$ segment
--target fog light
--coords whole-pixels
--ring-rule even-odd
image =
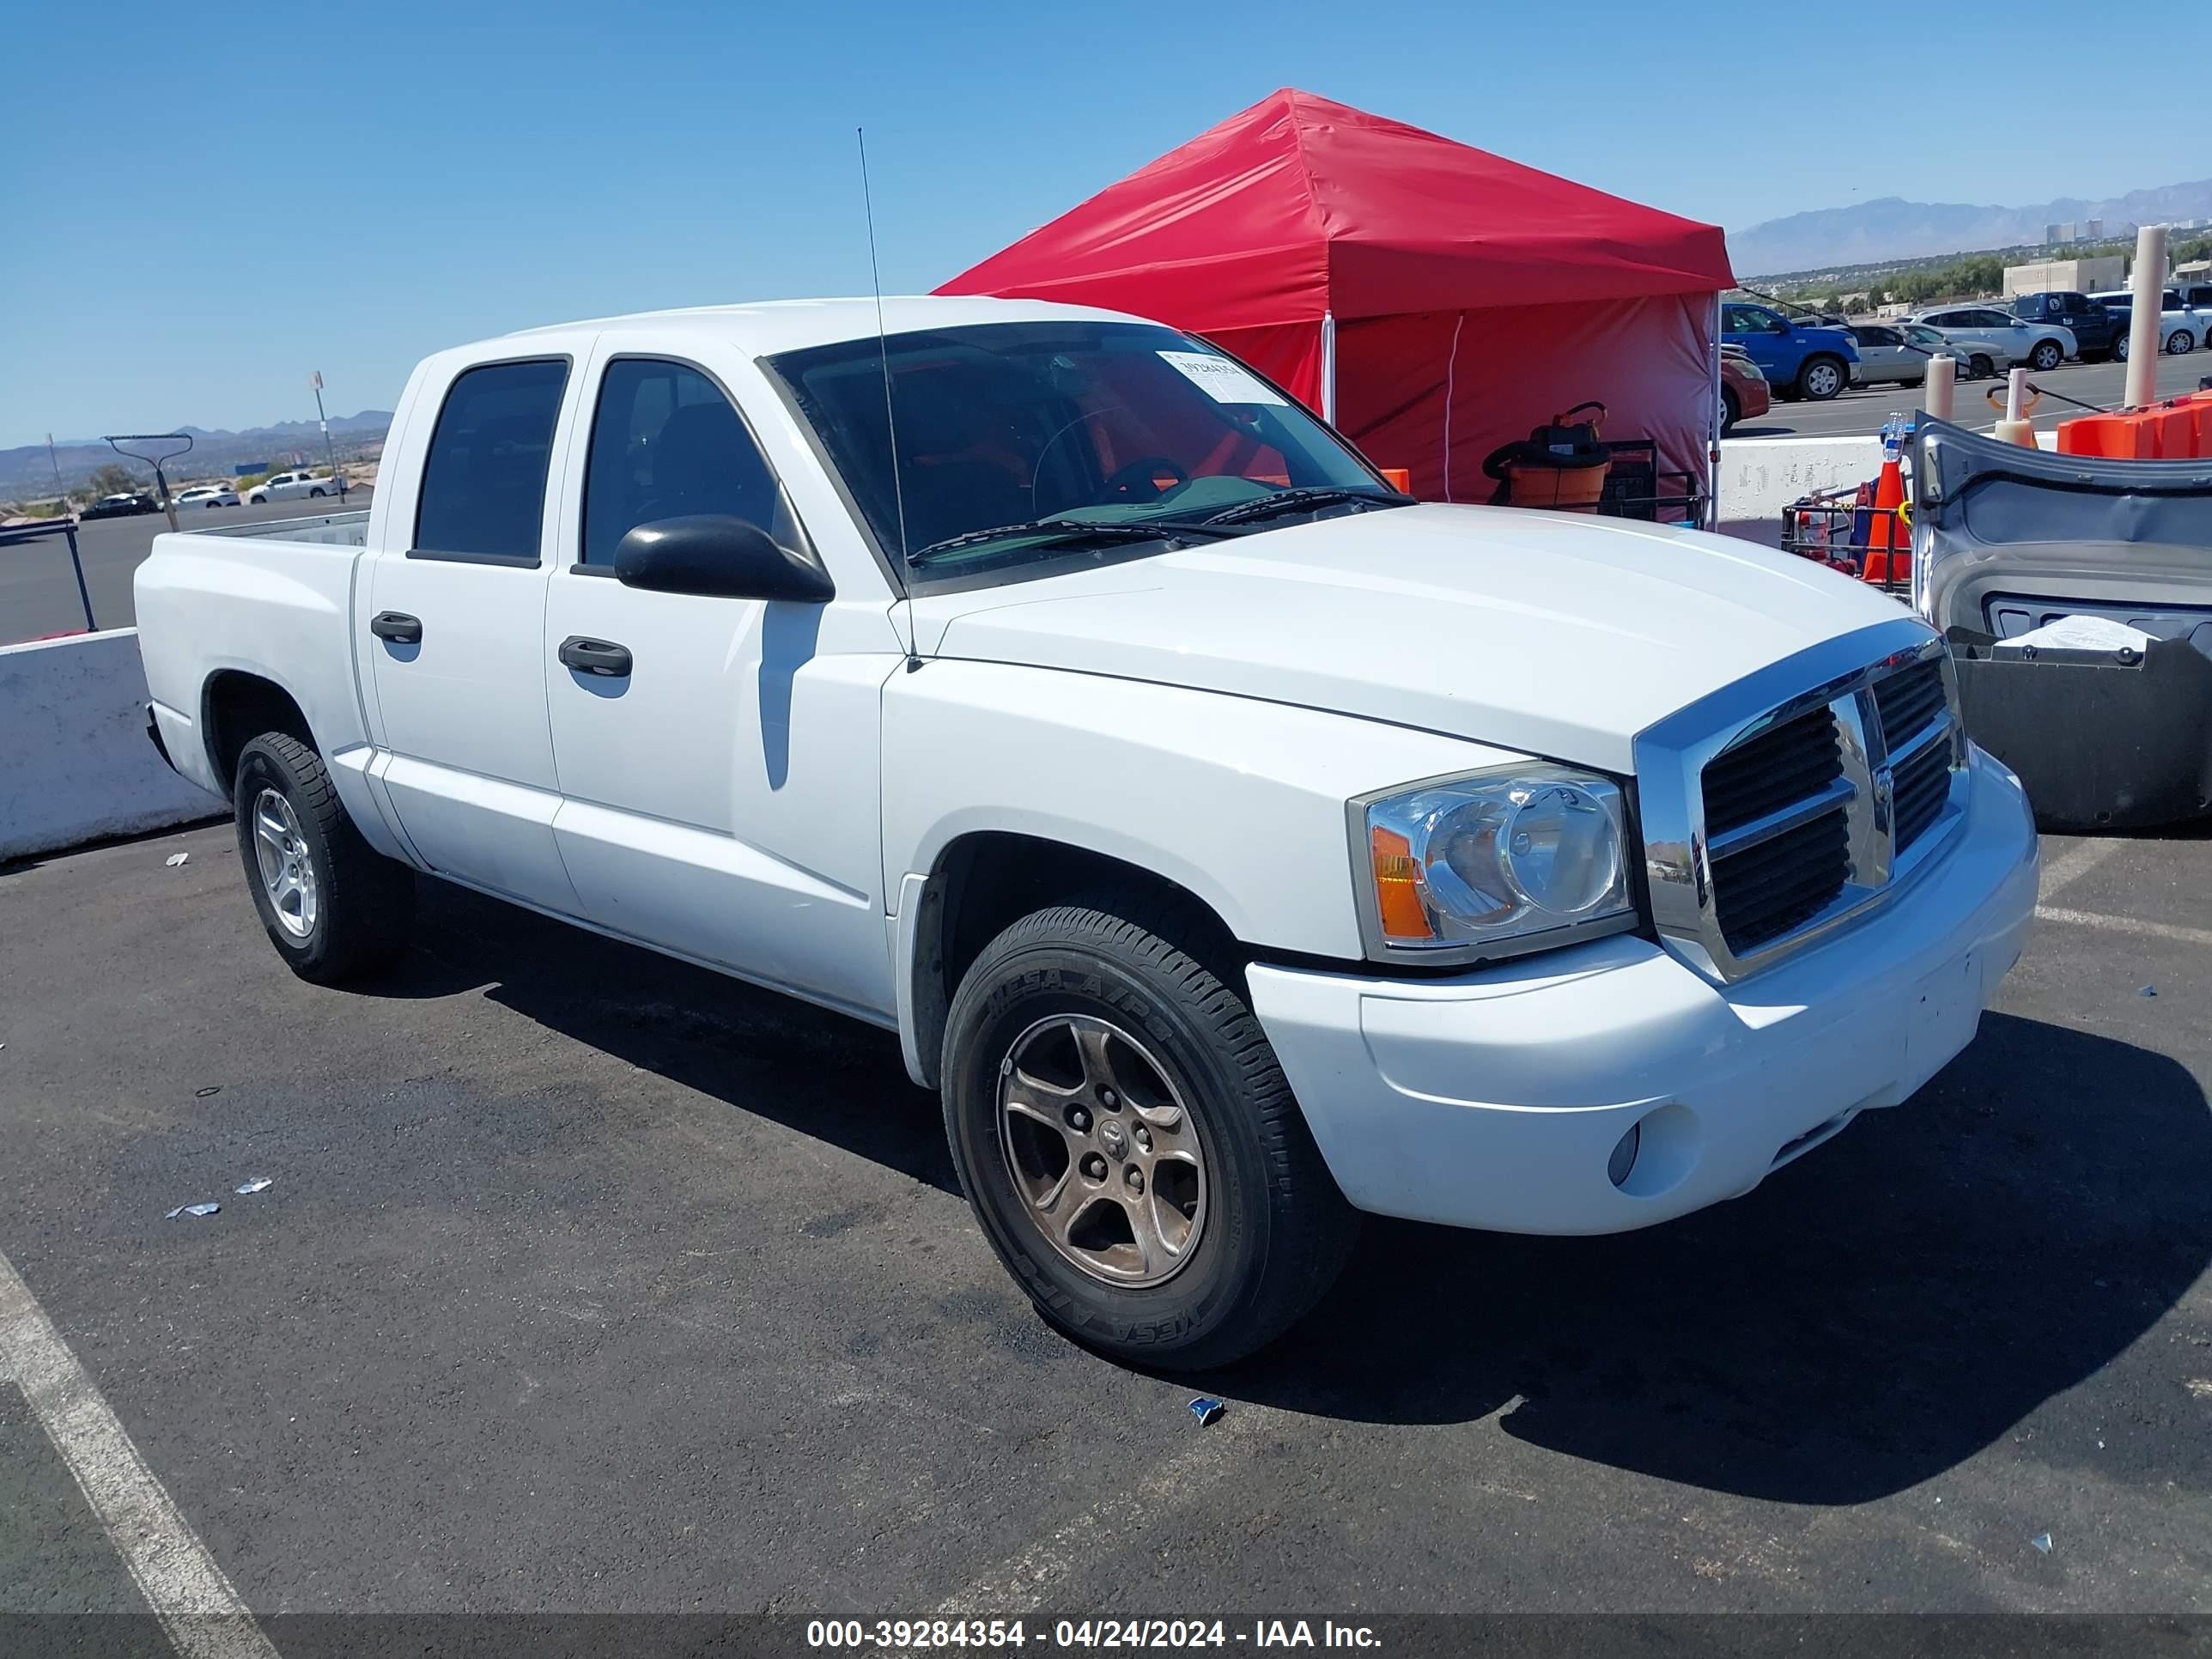
[[[1634,1165],[1640,1146],[1640,1124],[1632,1126],[1615,1146],[1608,1159],[1607,1172],[1611,1183],[1619,1188],[1626,1182]]]

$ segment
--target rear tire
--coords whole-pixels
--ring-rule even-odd
[[[1270,1045],[1224,962],[1219,973],[1180,940],[1203,936],[1201,916],[1126,890],[1024,917],[988,944],[964,976],[950,1008],[942,1070],[946,1131],[964,1189],[991,1246],[1046,1320],[1079,1342],[1123,1358],[1178,1370],[1219,1367],[1258,1350],[1307,1313],[1337,1277],[1358,1224],[1326,1168]]]
[[[1802,366],[1795,386],[1800,397],[1813,401],[1829,401],[1838,396],[1849,385],[1849,375],[1845,366],[1839,359],[1828,356],[1817,356],[1808,358]]]
[[[278,953],[300,978],[331,984],[385,966],[404,951],[408,942],[414,895],[413,872],[372,850],[347,815],[319,756],[308,745],[285,733],[270,732],[248,741],[240,756],[233,792],[240,853],[255,906]]]

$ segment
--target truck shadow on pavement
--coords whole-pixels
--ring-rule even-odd
[[[1890,1494],[1940,1474],[2014,1431],[2030,1413],[2119,1358],[2179,1301],[2212,1260],[2212,1128],[2203,1090],[2182,1065],[2147,1049],[2037,1021],[1991,1012],[1972,1047],[1903,1109],[1865,1114],[1834,1142],[1775,1175],[1748,1196],[1647,1231],[1589,1239],[1521,1238],[1371,1220],[1346,1276],[1306,1325],[1222,1382],[1225,1389],[1288,1408],[1364,1421],[1453,1422],[1505,1407],[1504,1431],[1533,1445],[1696,1486],[1798,1504],[1851,1504]],[[2212,1475],[2176,1436],[2154,1460],[2168,1478]]]
[[[1501,1410],[1507,1433],[1565,1455],[1708,1489],[1802,1504],[1863,1503],[1937,1476],[2008,1434],[2043,1404],[2120,1358],[2179,1302],[2212,1260],[2212,1121],[2203,1091],[2182,1065],[2147,1049],[2031,1019],[1990,1013],[1973,1048],[1905,1108],[1872,1113],[1744,1198],[1647,1231],[1589,1239],[1516,1238],[1370,1218],[1346,1273],[1313,1316],[1260,1356],[1204,1380],[1210,1391],[1328,1419],[1408,1425],[1468,1422]],[[603,941],[463,891],[426,884],[419,949],[374,993],[407,999],[482,993],[554,1031],[958,1197],[935,1098],[908,1083],[892,1035],[629,946]],[[2212,1480],[2199,1440],[2165,1436],[2163,1478]]]
[[[367,994],[408,1000],[442,998],[476,990],[549,1029],[737,1109],[824,1141],[960,1198],[936,1097],[908,1081],[896,1034],[641,948],[607,939],[453,886],[422,882],[417,948],[381,981],[359,988]]]

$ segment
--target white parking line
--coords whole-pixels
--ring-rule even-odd
[[[1250,1405],[1233,1405],[1219,1426],[1195,1428],[1196,1440],[1188,1449],[1156,1468],[1151,1474],[1101,1500],[1044,1539],[1002,1563],[942,1602],[930,1617],[941,1620],[1009,1616],[1037,1609],[1066,1579],[1077,1564],[1092,1560],[1098,1540],[1139,1534],[1191,1504],[1231,1470],[1233,1460],[1255,1448],[1279,1423],[1270,1424],[1273,1413]]]
[[[2051,862],[2044,871],[2039,897],[2047,900],[2111,856],[2124,844],[2116,838],[2085,840]]]
[[[2039,905],[2034,913],[2038,920],[2073,925],[2142,937],[2156,938],[2202,945],[2212,945],[2212,931],[2154,921]]]
[[[74,1477],[173,1647],[187,1659],[277,1659],[276,1650],[149,1468],[90,1378],[4,1255],[0,1255],[0,1382],[14,1381]]]

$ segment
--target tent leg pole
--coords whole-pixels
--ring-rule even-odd
[[[1702,516],[1705,530],[1717,532],[1719,525],[1717,489],[1721,458],[1719,432],[1722,416],[1721,320],[1721,295],[1712,295],[1709,312],[1709,351],[1711,368],[1711,394],[1708,405],[1709,439],[1707,448],[1705,501]]]
[[[1338,422],[1336,362],[1337,351],[1336,328],[1333,313],[1325,311],[1321,327],[1322,362],[1321,366],[1322,417],[1325,422],[1334,428]]]

